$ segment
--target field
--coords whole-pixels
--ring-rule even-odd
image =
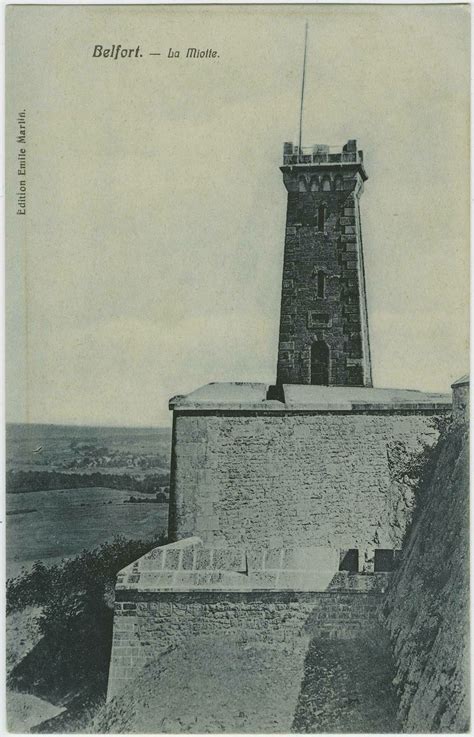
[[[100,488],[82,488],[7,495],[7,578],[17,575],[23,567],[29,569],[35,560],[41,560],[46,563],[58,563],[62,558],[73,556],[85,548],[90,549],[110,540],[118,533],[128,538],[141,539],[152,537],[166,529],[168,513],[167,504],[148,503],[134,504],[123,504],[130,496],[130,492]],[[146,499],[145,495],[134,492],[134,496]]]
[[[6,457],[7,473],[26,472],[30,480],[27,493],[6,493],[7,530],[7,577],[15,575],[24,567],[29,569],[36,559],[50,564],[95,547],[119,534],[129,538],[144,539],[164,531],[167,525],[167,504],[156,502],[156,494],[142,494],[134,489],[134,483],[130,483],[130,489],[94,487],[79,484],[81,478],[89,481],[91,474],[97,473],[128,477],[133,481],[151,477],[165,478],[169,468],[171,431],[167,428],[146,429],[78,427],[39,425],[7,425]],[[35,479],[45,472],[79,476],[77,488],[54,489],[34,488]],[[144,503],[125,503],[132,496]]]

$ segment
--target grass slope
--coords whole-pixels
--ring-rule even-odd
[[[303,673],[303,663],[308,639],[302,637],[299,643],[283,646],[266,643],[250,643],[234,638],[200,636],[171,651],[147,665],[132,686],[105,706],[91,726],[92,731],[121,733],[128,732],[204,733],[213,732],[226,733],[286,732],[290,731]]]

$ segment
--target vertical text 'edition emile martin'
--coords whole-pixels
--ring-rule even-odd
[[[18,161],[17,175],[19,178],[17,196],[17,215],[26,215],[26,110],[19,112],[17,117],[18,131],[16,141],[20,146],[17,153],[17,163]]]

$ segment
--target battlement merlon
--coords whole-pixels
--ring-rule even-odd
[[[286,172],[290,171],[295,167],[299,170],[303,170],[306,168],[314,169],[316,167],[323,169],[329,168],[356,167],[360,173],[363,181],[368,179],[363,163],[363,151],[357,149],[357,141],[352,139],[342,146],[332,146],[324,144],[318,144],[308,147],[300,147],[290,142],[284,143],[283,150],[283,166],[281,167],[282,172]]]

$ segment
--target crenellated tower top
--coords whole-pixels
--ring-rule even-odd
[[[300,147],[290,142],[284,143],[283,150],[283,167],[294,166],[302,167],[313,166],[333,166],[338,167],[348,165],[352,166],[356,165],[360,167],[362,179],[367,179],[363,164],[363,152],[357,149],[357,141],[353,139],[341,146],[335,145],[318,144],[308,147]]]

